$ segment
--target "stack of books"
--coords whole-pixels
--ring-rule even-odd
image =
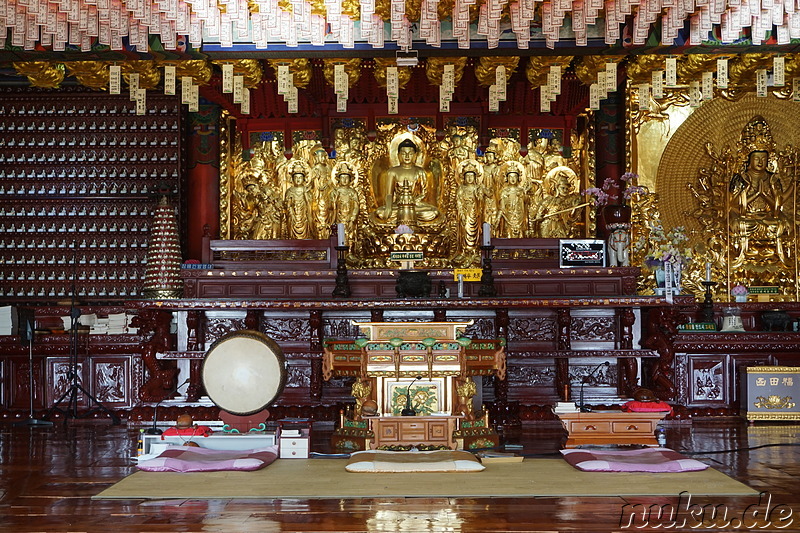
[[[569,413],[578,411],[577,405],[573,402],[557,402],[552,411],[557,414],[560,413]]]
[[[107,333],[113,335],[126,333],[128,322],[127,318],[126,313],[117,313],[115,314],[109,314],[107,321]]]
[[[12,335],[17,334],[18,324],[18,316],[16,308],[12,306],[2,306],[0,309],[0,335]]]
[[[482,451],[476,454],[480,461],[485,464],[494,463],[523,462],[524,457],[511,452]]]

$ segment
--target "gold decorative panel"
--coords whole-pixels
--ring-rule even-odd
[[[251,148],[243,151],[239,131],[229,123],[229,136],[222,145],[221,198],[221,237],[231,239],[328,239],[334,224],[342,224],[349,248],[348,265],[354,268],[401,268],[400,262],[391,259],[390,252],[412,252],[423,257],[414,266],[420,268],[474,267],[480,263],[480,236],[484,222],[491,224],[493,238],[587,238],[594,214],[581,193],[595,179],[589,156],[591,132],[576,133],[544,129],[528,129],[528,147],[520,147],[520,129],[489,128],[490,137],[479,139],[480,123],[476,117],[452,117],[438,131],[434,117],[376,117],[371,130],[363,118],[342,118],[330,124],[331,139],[323,138],[320,130],[297,129],[289,136],[275,130],[247,133]],[[566,149],[561,138],[569,134],[572,150]]]

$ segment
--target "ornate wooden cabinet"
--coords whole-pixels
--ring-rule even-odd
[[[452,416],[419,416],[411,417],[385,416],[368,418],[371,428],[375,435],[374,448],[381,446],[404,445],[445,445],[455,450],[456,444],[452,436],[454,431],[458,429],[458,417]]]

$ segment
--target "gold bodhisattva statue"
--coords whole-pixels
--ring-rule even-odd
[[[313,230],[314,229],[312,207],[312,197],[310,188],[307,182],[308,164],[302,161],[295,161],[289,165],[289,177],[290,185],[286,191],[284,201],[286,216],[286,239],[310,239],[314,237]]]
[[[550,195],[545,196],[535,211],[534,222],[538,227],[538,236],[544,238],[562,238],[575,236],[580,214],[581,197],[575,186],[577,179],[575,172],[570,168],[565,166],[559,166],[550,170],[545,177],[545,187]]]
[[[459,245],[464,250],[477,247],[479,242],[483,201],[486,195],[485,190],[481,183],[483,175],[482,165],[474,160],[467,159],[459,164],[460,183],[456,195],[456,211],[458,219],[458,231],[457,236]]]
[[[791,226],[791,218],[785,210],[786,205],[791,205],[794,190],[791,181],[770,170],[771,160],[774,144],[767,122],[761,117],[756,115],[743,131],[740,152],[745,161],[743,170],[732,177],[729,184],[730,202],[730,228],[733,248],[736,253],[733,262],[734,267],[755,259],[759,262],[775,256],[783,265],[789,265],[789,255],[792,251],[784,241]]]
[[[498,234],[501,238],[524,238],[527,225],[526,191],[523,185],[525,181],[525,171],[523,166],[514,160],[502,165],[499,173],[503,175],[503,185],[499,192],[497,217],[495,223]]]
[[[330,207],[332,215],[332,219],[334,223],[341,223],[344,225],[347,242],[353,243],[356,231],[356,222],[359,211],[359,201],[357,191],[353,188],[353,184],[356,177],[356,170],[349,162],[343,161],[336,164],[333,173],[333,179],[336,184],[330,193]]]

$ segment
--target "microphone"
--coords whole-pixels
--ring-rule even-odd
[[[168,398],[185,384],[189,383],[190,379],[186,379],[185,381],[173,389],[161,400],[157,402],[154,408],[154,412],[153,425],[145,431],[145,434],[150,435],[162,435],[163,431],[157,427],[157,411],[159,406],[162,402]]]
[[[411,387],[416,381],[422,379],[422,375],[417,375],[408,386],[406,396],[406,406],[401,412],[401,416],[416,416],[416,412],[412,405],[411,397],[410,393]]]
[[[592,410],[584,404],[584,387],[586,382],[588,378],[593,376],[597,371],[600,367],[605,366],[607,367],[611,364],[608,360],[596,366],[592,371],[581,379],[581,384],[579,398],[579,412],[589,412]]]

